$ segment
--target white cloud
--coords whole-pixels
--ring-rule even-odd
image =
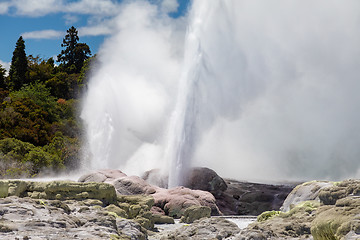
[[[59,38],[65,34],[63,31],[49,30],[42,30],[38,31],[35,31],[22,33],[23,38],[26,39],[50,39]]]
[[[178,4],[177,0],[163,0],[161,3],[161,10],[166,13],[176,12],[179,6],[179,2]]]
[[[14,0],[10,2],[12,7],[13,7],[17,10],[14,12],[18,15],[30,16],[32,17],[43,16],[52,13],[61,12],[64,6],[64,1],[62,0],[34,0],[30,1],[26,0]]]
[[[118,4],[110,0],[82,0],[80,1],[67,4],[64,5],[64,10],[67,12],[96,15],[111,16],[118,14],[119,10],[119,5],[121,4]]]
[[[79,17],[72,14],[67,14],[62,17],[65,19],[65,23],[66,25],[70,25],[75,23],[79,21]]]
[[[1,2],[0,5],[0,14],[4,14],[8,12],[10,6],[10,2]]]
[[[10,66],[10,62],[8,62],[2,61],[0,58],[0,65],[2,65],[2,67],[6,69],[7,73],[9,70]]]
[[[31,0],[33,1],[25,0],[14,0],[0,3],[0,14],[4,14],[8,12],[10,7],[13,7],[15,10],[15,14],[18,15],[34,17],[43,16],[53,13],[67,13],[88,14],[93,15],[112,16],[117,15],[120,3],[109,0],[81,0],[76,2],[67,0]]]
[[[114,30],[113,26],[105,24],[100,24],[98,25],[82,27],[78,29],[79,35],[80,36],[93,36],[108,35],[112,34],[114,31]]]

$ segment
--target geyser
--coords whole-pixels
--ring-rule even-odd
[[[118,19],[120,32],[105,42],[99,55],[100,68],[93,74],[84,103],[83,115],[87,128],[91,168],[119,168],[131,174],[138,174],[153,167],[170,171],[170,186],[180,185],[187,168],[193,165],[211,167],[222,176],[252,180],[338,179],[359,176],[360,162],[360,112],[359,76],[360,72],[360,2],[350,0],[345,3],[335,0],[295,1],[279,0],[275,1],[261,0],[198,0],[193,2],[189,14],[183,19],[173,19],[159,12],[159,8],[144,1],[125,2],[123,10]]]

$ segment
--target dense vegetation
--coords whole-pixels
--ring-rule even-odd
[[[86,86],[86,76],[89,71],[90,63],[92,59],[89,46],[84,43],[79,43],[77,28],[71,27],[64,38],[61,46],[64,48],[58,56],[59,65],[57,66],[52,58],[42,59],[31,55],[27,56],[25,52],[25,42],[21,36],[18,40],[13,55],[8,76],[5,70],[0,64],[0,178],[33,177],[48,171],[62,171],[76,168],[80,161],[82,127],[78,117],[79,98]]]

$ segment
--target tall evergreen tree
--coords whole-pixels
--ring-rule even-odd
[[[58,55],[58,59],[57,61],[62,63],[68,73],[78,73],[80,72],[85,60],[91,56],[91,52],[89,46],[84,43],[78,43],[79,39],[78,32],[74,26],[67,30],[67,34],[65,36],[61,45],[61,46],[66,48]]]
[[[12,59],[9,74],[10,81],[9,83],[11,90],[19,90],[26,82],[26,75],[28,68],[27,59],[25,51],[25,42],[22,37],[23,36],[20,36],[16,43],[16,45],[15,50],[14,50]]]
[[[0,88],[6,89],[7,85],[6,87],[6,80],[5,82],[6,78],[6,70],[0,63]]]

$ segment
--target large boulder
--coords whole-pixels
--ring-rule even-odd
[[[287,196],[296,185],[294,184],[289,184],[285,185],[281,184],[276,185],[246,182],[242,182],[231,179],[225,179],[227,184],[227,188],[221,195],[216,197],[216,201],[217,205],[222,213],[226,215],[258,215],[265,211],[275,210],[279,210]]]
[[[323,189],[330,186],[333,186],[333,183],[328,181],[310,181],[312,182],[307,182],[299,185],[294,188],[289,194],[286,198],[281,208],[280,209],[285,212],[288,211],[294,206],[302,202],[306,201],[315,200],[320,201],[319,196],[319,191]]]
[[[177,187],[170,189],[163,189],[159,188],[155,193],[150,196],[154,197],[155,201],[154,205],[163,209],[166,214],[172,217],[179,218],[183,215],[187,207],[194,206],[206,206],[210,208],[212,215],[217,215],[221,214],[216,204],[216,200],[212,194],[208,192],[199,190],[193,190],[183,187]]]
[[[155,193],[158,188],[147,183],[146,181],[139,177],[135,176],[125,176],[116,179],[111,182],[114,186],[118,193],[123,195],[144,194],[151,194]]]
[[[192,168],[189,172],[188,177],[187,175],[187,180],[184,186],[191,189],[195,189],[200,190],[207,191],[211,193],[216,197],[216,196],[220,196],[227,188],[227,184],[226,183],[216,172],[211,169],[202,167],[198,167],[196,168]]]
[[[208,168],[202,167],[197,167],[189,169],[186,177],[186,181],[183,186],[195,190],[200,190],[207,191],[213,194],[215,197],[221,195],[223,191],[227,190],[227,185],[225,181],[213,170]],[[153,169],[146,172],[141,177],[150,184],[164,188],[168,188],[168,174],[164,173],[159,169]]]
[[[111,182],[116,179],[118,178],[127,176],[126,174],[119,170],[107,169],[103,169],[105,170],[100,170],[86,174],[80,177],[78,181],[81,182]]]
[[[192,223],[196,220],[206,217],[210,217],[211,215],[211,210],[209,207],[203,206],[198,206],[194,205],[185,209],[184,213],[181,218],[180,221],[186,223]]]

